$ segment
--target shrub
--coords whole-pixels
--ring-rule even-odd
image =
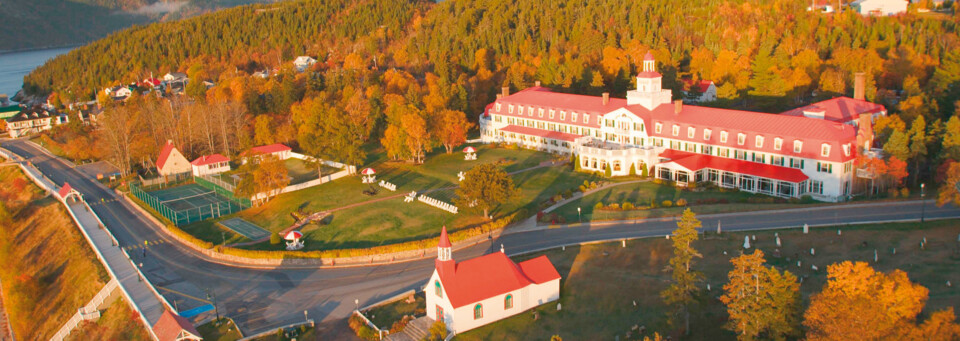
[[[349,327],[353,330],[358,337],[365,340],[379,340],[379,336],[377,332],[368,326],[363,319],[356,314],[352,314],[348,321]],[[283,336],[281,334],[277,336]],[[282,334],[282,329],[280,331]]]
[[[614,210],[618,210],[620,209],[620,205],[617,203],[611,203],[608,207],[609,209]]]
[[[646,165],[642,163],[640,166],[641,170],[641,177],[643,177],[645,178],[649,176],[648,171],[648,169]]]
[[[612,171],[610,163],[606,164],[604,171],[604,176],[608,178],[612,176]]]
[[[695,182],[689,182],[687,186],[688,189],[692,190],[697,188],[697,183]]]
[[[558,195],[554,195],[551,199],[554,203],[559,202],[563,200],[563,196],[560,194],[556,194]]]
[[[682,199],[678,199],[675,204],[679,207],[683,207],[687,205],[687,201],[686,200],[681,198]]]
[[[436,321],[429,329],[429,334],[424,340],[432,341],[436,341],[443,340],[447,337],[447,327],[443,321]]]
[[[637,175],[636,172],[635,164],[632,163],[629,170],[629,175],[631,176],[635,176]]]
[[[565,199],[572,197],[573,193],[570,189],[568,189],[564,191],[563,190],[562,197]]]
[[[271,233],[270,239],[270,243],[273,245],[277,245],[281,243],[281,238],[279,234],[277,233]]]
[[[587,189],[584,185],[580,185],[578,188],[579,191],[582,192],[586,192],[587,190]]]
[[[673,202],[669,200],[665,200],[661,203],[663,207],[671,207],[673,206]]]
[[[595,206],[593,207],[596,209],[602,209],[604,206],[605,205],[601,202],[597,202]]]
[[[574,171],[580,171],[581,169],[581,165],[579,161],[579,156],[575,154],[574,154],[571,161],[574,165]]]
[[[905,187],[901,189],[901,196],[905,198],[910,196],[910,192],[908,188]]]
[[[663,184],[663,180],[658,178],[657,178],[652,181],[655,184],[659,185]]]
[[[629,202],[625,202],[624,204],[623,202],[622,209],[625,210],[632,210],[635,208],[633,204]]]
[[[893,188],[892,188],[888,190],[888,193],[891,198],[897,198],[900,193],[897,189]]]

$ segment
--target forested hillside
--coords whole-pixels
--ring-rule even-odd
[[[136,99],[111,112],[138,122],[155,122],[147,143],[113,139],[110,156],[149,166],[160,144],[171,136],[191,156],[215,152],[233,154],[254,145],[278,142],[292,143],[308,153],[352,164],[364,161],[363,143],[378,142],[392,158],[413,159],[457,133],[443,130],[451,122],[472,122],[503,85],[518,90],[538,82],[561,91],[598,94],[607,91],[618,97],[630,89],[644,53],[653,51],[666,85],[679,97],[682,79],[716,81],[719,101],[710,105],[778,112],[820,99],[852,94],[854,72],[867,73],[867,99],[887,106],[894,118],[878,123],[878,144],[917,137],[898,158],[911,161],[912,173],[932,173],[943,160],[940,143],[960,98],[960,41],[956,33],[958,15],[909,13],[893,17],[863,17],[850,11],[835,15],[806,11],[807,0],[700,0],[682,1],[548,0],[544,1],[453,0],[436,3],[424,0],[296,0],[276,4],[245,6],[185,20],[131,28],[54,59],[26,77],[27,92],[52,95],[56,103],[94,97],[95,90],[175,70],[218,84],[208,91],[196,82],[186,90],[191,100],[176,99],[172,104],[151,99]],[[290,62],[298,55],[314,56],[319,62],[307,73],[295,73]],[[277,68],[279,75],[265,79],[249,77],[254,71]],[[73,133],[59,136],[64,143]]]

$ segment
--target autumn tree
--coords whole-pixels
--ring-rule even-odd
[[[280,191],[289,184],[290,179],[288,175],[288,171],[283,161],[272,155],[266,155],[257,162],[252,174],[252,179],[256,193],[263,193],[265,197],[259,199],[263,202],[269,201],[273,197],[280,194]]]
[[[406,136],[405,144],[412,158],[415,163],[423,163],[427,149],[431,147],[431,135],[427,128],[427,124],[425,120],[419,113],[412,112],[405,115],[402,120],[401,126]]]
[[[960,206],[960,162],[953,162],[948,167],[946,181],[941,184],[937,199],[937,205],[942,206],[951,202],[955,205]]]
[[[684,322],[684,333],[688,335],[690,331],[689,322],[689,308],[695,301],[695,297],[699,291],[697,285],[703,275],[690,269],[694,258],[702,258],[702,255],[691,245],[700,238],[697,229],[701,227],[701,223],[688,207],[684,212],[681,219],[677,224],[677,229],[672,232],[673,251],[674,255],[669,262],[672,273],[672,283],[668,288],[661,292],[661,296],[667,305],[673,308],[673,320],[678,317],[682,318]]]
[[[510,175],[506,173],[503,169],[492,163],[486,163],[473,167],[464,174],[464,180],[460,182],[460,185],[455,192],[457,197],[455,200],[456,205],[460,207],[471,207],[482,211],[485,218],[490,216],[488,211],[509,200],[516,195],[516,188]]]
[[[883,146],[883,151],[888,155],[896,158],[900,160],[909,160],[910,156],[910,145],[909,147],[910,137],[906,132],[899,130],[894,130],[887,141]]]
[[[914,161],[914,173],[913,182],[916,186],[921,170],[921,163],[926,160],[928,138],[926,133],[927,127],[924,117],[920,114],[912,123],[910,130],[908,131],[909,139],[909,151],[910,159]]]
[[[949,120],[945,123],[943,131],[941,155],[943,159],[948,159],[958,161],[960,161],[960,112],[951,116]]]
[[[719,298],[727,307],[727,311],[730,317],[727,328],[737,333],[739,340],[771,339],[782,340],[798,334],[800,321],[799,316],[799,306],[800,302],[799,287],[796,276],[786,271],[781,272],[775,268],[765,266],[764,253],[758,249],[751,254],[744,254],[730,260],[734,267],[728,274],[729,282],[723,286],[724,294]]]
[[[466,116],[462,111],[448,110],[443,110],[438,113],[436,134],[441,143],[445,147],[447,155],[452,153],[454,147],[466,142],[467,133],[474,124],[467,120]]]
[[[98,120],[100,127],[98,131],[107,143],[110,150],[110,155],[123,175],[128,174],[131,170],[132,151],[134,147],[134,141],[138,136],[139,118],[139,112],[131,106],[117,106],[106,109],[102,118]]]
[[[828,266],[828,281],[822,291],[812,296],[809,308],[805,311],[803,324],[807,329],[806,337],[810,340],[862,340],[901,339],[908,333],[918,314],[922,311],[928,295],[928,290],[921,285],[912,283],[905,272],[897,270],[887,273],[876,272],[868,263],[846,261]]]

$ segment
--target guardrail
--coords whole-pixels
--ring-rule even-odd
[[[96,319],[100,317],[98,308],[112,293],[118,286],[118,281],[112,278],[87,304],[79,309],[58,331],[50,340],[55,341],[60,341],[66,338],[82,321]]]

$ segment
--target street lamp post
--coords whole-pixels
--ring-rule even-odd
[[[215,294],[213,293],[208,289],[204,291],[206,291],[206,298],[211,301],[215,309],[216,319],[219,323],[220,319],[219,312],[218,308]]]
[[[923,223],[925,219],[925,183],[922,183],[921,186],[921,223]]]
[[[580,223],[582,223],[581,208],[582,207],[577,207],[578,215],[578,219]]]

